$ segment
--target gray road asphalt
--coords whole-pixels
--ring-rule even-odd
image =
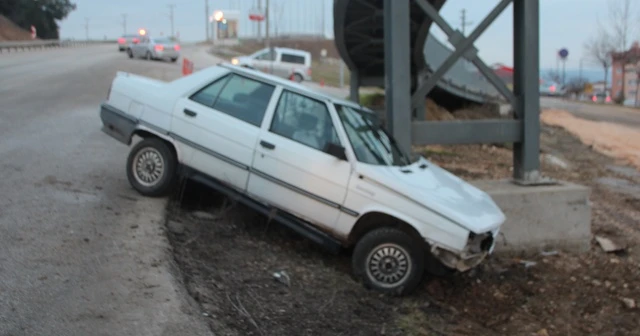
[[[640,109],[636,110],[628,108],[611,105],[599,104],[601,105],[576,102],[561,99],[546,97],[541,97],[541,107],[546,108],[551,108],[565,110],[580,118],[596,121],[602,121],[609,122],[636,128],[640,128]]]
[[[112,45],[0,55],[0,335],[202,335],[210,334],[203,318],[189,302],[175,273],[163,229],[165,200],[142,198],[128,186],[124,169],[128,148],[100,132],[98,107],[105,97],[115,71],[122,70],[168,79],[179,75],[181,65],[128,59]]]

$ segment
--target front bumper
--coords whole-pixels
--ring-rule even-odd
[[[492,253],[495,246],[495,239],[498,233],[498,229],[494,231],[478,235],[471,233],[469,236],[468,242],[463,251],[459,252],[455,252],[436,245],[432,245],[430,253],[443,264],[448,267],[459,271],[464,272],[477,266],[488,257],[487,256]]]

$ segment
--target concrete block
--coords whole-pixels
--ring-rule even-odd
[[[483,180],[470,182],[489,194],[503,211],[507,218],[496,243],[495,253],[536,253],[541,251],[554,249],[572,252],[585,252],[589,250],[591,237],[591,207],[589,199],[590,189],[584,186],[562,181],[558,185],[536,186],[519,186],[508,180]]]

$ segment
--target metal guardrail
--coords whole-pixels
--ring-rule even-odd
[[[101,44],[115,44],[116,40],[31,40],[27,41],[16,41],[0,42],[0,53],[5,53],[19,51],[23,51],[39,49],[52,48],[74,47],[81,46]]]

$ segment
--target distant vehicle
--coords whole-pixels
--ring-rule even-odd
[[[232,64],[259,70],[276,76],[293,80],[297,82],[310,81],[312,72],[311,68],[312,60],[311,52],[297,49],[274,47],[272,51],[267,48],[258,51],[251,55],[233,58],[231,62]]]
[[[141,57],[149,60],[154,59],[161,59],[163,60],[168,59],[175,63],[180,56],[180,52],[181,48],[177,40],[172,37],[157,37],[141,36],[139,42],[134,42],[128,46],[127,51],[129,58],[139,58]]]
[[[126,34],[124,35],[123,35],[117,40],[118,46],[119,51],[122,51],[127,50],[128,46],[133,43],[138,43],[140,40],[140,36],[137,34]]]
[[[564,96],[566,92],[564,88],[560,86],[560,84],[553,82],[543,82],[540,86],[540,95],[543,96],[558,96],[556,97]]]
[[[593,94],[591,97],[592,102],[609,103],[611,103],[612,100],[610,94],[607,92],[601,91]]]
[[[131,145],[135,135],[144,138],[132,147],[125,166],[129,182],[140,194],[150,197],[167,195],[174,191],[182,177],[192,179],[223,193],[335,252],[353,246],[352,267],[354,275],[369,288],[398,295],[408,294],[418,286],[425,271],[436,273],[463,272],[480,264],[493,250],[505,215],[488,194],[423,157],[413,159],[399,147],[394,139],[381,125],[374,111],[353,102],[314,91],[300,84],[258,71],[222,63],[169,82],[165,82],[129,73],[118,72],[100,109],[104,132],[124,144]]]

